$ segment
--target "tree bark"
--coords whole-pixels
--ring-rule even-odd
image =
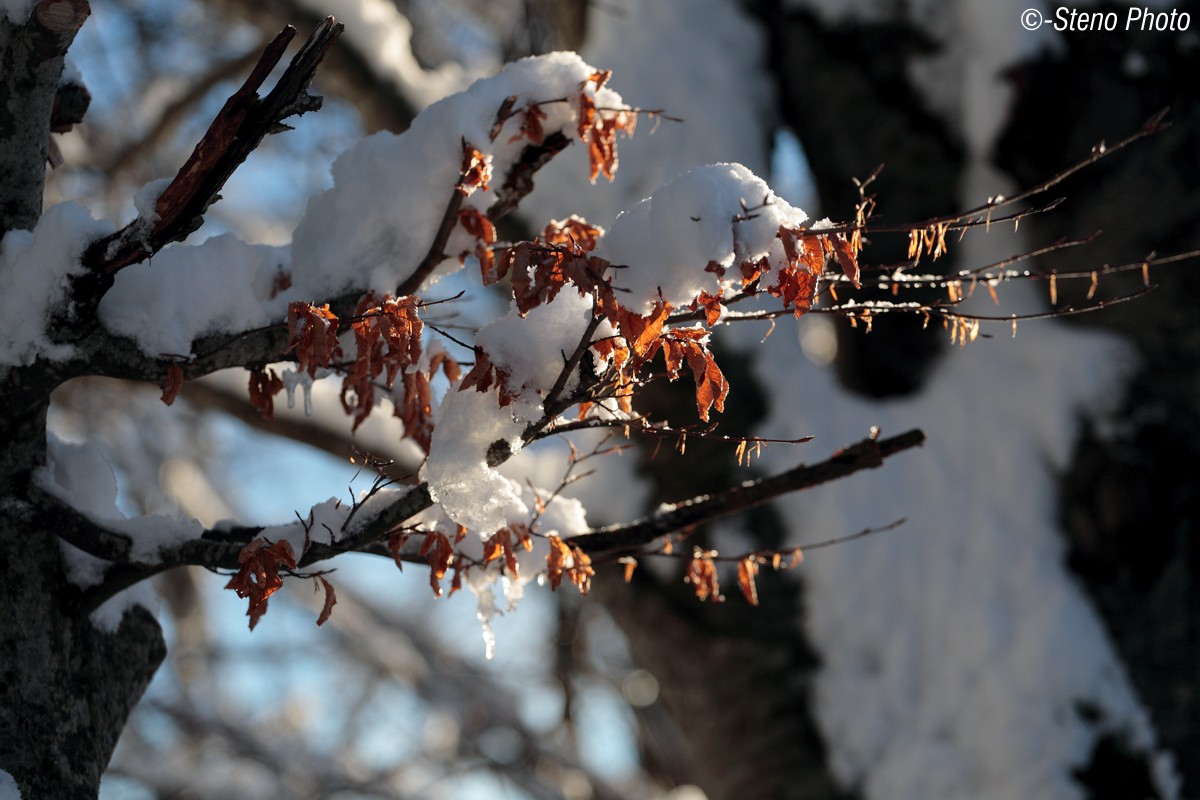
[[[67,50],[90,11],[87,0],[42,0],[35,7],[30,19],[24,24],[13,24],[5,14],[0,14],[0,64],[4,64],[4,73],[0,78],[0,174],[5,177],[0,183],[0,237],[14,229],[31,230],[41,214],[44,179],[54,102]]]
[[[0,509],[0,604],[6,612],[0,623],[0,731],[0,768],[13,775],[25,798],[84,798],[97,796],[100,781],[124,724],[167,652],[156,620],[141,606],[127,610],[116,633],[100,631],[73,601],[80,592],[66,581],[59,544],[54,531],[36,529],[30,508],[10,499]]]

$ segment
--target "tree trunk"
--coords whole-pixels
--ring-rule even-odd
[[[86,798],[98,795],[100,780],[124,725],[166,652],[160,629],[151,614],[139,606],[127,611],[113,634],[96,628],[79,601],[80,589],[68,582],[57,532],[40,523],[37,506],[28,500],[28,490],[37,467],[44,463],[48,396],[61,377],[45,364],[0,369],[0,406],[4,411],[0,434],[0,606],[6,611],[0,622],[0,768],[14,777],[24,798]],[[34,227],[40,215],[50,130],[66,51],[90,11],[86,0],[41,0],[24,24],[15,24],[0,12],[0,163],[0,234]]]
[[[53,531],[39,529],[30,507],[8,497],[0,505],[0,604],[7,611],[0,623],[0,752],[0,767],[14,776],[25,798],[94,798],[118,738],[131,712],[167,652],[157,623],[150,613],[137,605],[126,612],[116,633],[107,633],[94,626],[87,613],[74,602],[80,591],[66,581],[60,545]]]

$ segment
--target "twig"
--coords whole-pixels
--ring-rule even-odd
[[[852,232],[857,230],[867,233],[891,232],[902,233],[945,226],[948,230],[1021,218],[1022,213],[1003,218],[991,218],[991,213],[995,210],[1023,202],[1048,191],[1083,169],[1125,148],[1142,139],[1165,130],[1171,124],[1163,122],[1170,109],[1163,109],[1147,120],[1139,130],[1112,146],[1108,146],[1102,141],[1093,147],[1089,155],[1042,182],[1011,197],[994,198],[974,208],[948,215],[933,217],[912,224],[896,226],[880,226],[849,224],[811,231],[815,234],[831,234]],[[979,221],[968,226],[963,224],[966,219],[983,214]],[[1061,198],[1036,210],[1046,211],[1060,203]]]

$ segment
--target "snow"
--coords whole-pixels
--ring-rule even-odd
[[[60,76],[59,85],[62,86],[71,85],[84,86],[83,74],[75,60],[69,54],[64,57],[62,76]]]
[[[171,245],[149,260],[126,268],[117,274],[114,286],[104,297],[99,308],[100,321],[109,331],[132,338],[145,354],[156,357],[166,354],[191,356],[193,341],[200,336],[224,331],[237,332],[283,320],[289,299],[298,299],[295,288],[271,298],[273,281],[280,268],[286,269],[289,262],[288,249],[244,243],[232,235],[226,234],[209,239],[198,245]]]
[[[22,796],[15,779],[11,774],[3,770],[0,770],[0,800],[21,800]]]
[[[1067,463],[1081,407],[1099,410],[1101,398],[1111,398],[1129,352],[1109,338],[1048,323],[1012,339],[1001,337],[950,351],[919,395],[885,402],[866,402],[840,389],[833,371],[794,358],[795,343],[778,330],[757,362],[760,379],[773,388],[766,435],[784,437],[817,434],[826,451],[862,438],[873,424],[888,435],[921,426],[930,438],[922,449],[893,457],[882,468],[783,500],[783,512],[797,523],[791,539],[795,545],[908,518],[902,529],[824,551],[808,559],[801,571],[806,590],[806,628],[824,663],[816,682],[816,710],[837,777],[846,785],[861,785],[866,798],[1082,798],[1069,770],[1085,762],[1102,731],[1122,731],[1139,748],[1153,749],[1153,732],[1092,607],[1065,570],[1055,511],[1055,473]],[[764,466],[775,471],[792,465],[796,455],[775,447],[764,456]],[[1102,709],[1103,723],[1092,726],[1077,713],[1080,702]]]
[[[117,507],[117,483],[112,467],[98,448],[91,444],[72,444],[60,441],[51,434],[47,442],[47,462],[35,473],[35,481],[40,488],[63,501],[106,529],[126,536],[131,541],[130,562],[151,564],[156,562],[160,550],[198,537],[204,528],[196,521],[160,515],[147,515],[127,519]],[[100,583],[109,563],[94,557],[70,545],[63,543],[69,580],[83,588]]]
[[[490,562],[482,568],[476,567],[466,571],[463,582],[465,587],[475,595],[477,602],[477,618],[481,624],[486,660],[494,658],[497,642],[491,623],[495,616],[503,613],[498,603],[497,589],[505,601],[504,611],[513,612],[524,597],[525,587],[531,582],[540,583],[546,571],[546,560],[549,550],[544,538],[533,539],[531,550],[527,551],[522,548],[517,551],[519,574],[515,579],[503,569],[503,558]],[[550,492],[538,488],[537,495],[546,505],[538,518],[536,532],[542,536],[557,535],[564,540],[589,530],[583,506],[578,500],[562,497],[550,498]],[[514,515],[509,518],[509,524],[529,522],[529,513],[518,510],[522,507],[527,509],[535,507],[534,488],[513,483],[511,488],[519,497],[519,505],[513,505]],[[478,556],[468,547],[463,549],[470,555]]]
[[[301,390],[303,401],[303,411],[305,417],[311,417],[314,411],[312,392],[315,378],[306,371],[300,371],[290,368],[286,368],[279,374],[286,394],[288,409],[293,409],[295,405],[295,391],[298,386]]]
[[[705,270],[711,261],[727,269],[743,262],[770,256],[774,267],[783,263],[782,243],[775,237],[780,227],[798,228],[808,216],[774,195],[766,183],[740,164],[719,164],[697,168],[675,179],[618,217],[597,248],[596,255],[622,267],[613,273],[613,286],[629,291],[620,295],[620,302],[638,313],[647,313],[660,297],[675,308],[690,303],[702,291],[716,296],[722,289],[722,281],[715,272]],[[774,281],[764,276],[762,285],[771,285]]]
[[[523,319],[515,310],[479,331],[476,337],[476,345],[484,349],[492,363],[504,370],[508,377],[506,383],[511,391],[517,392],[525,387],[526,393],[540,398],[551,388],[558,377],[568,356],[572,353],[583,334],[591,317],[592,305],[590,298],[582,298],[574,289],[567,287],[550,303],[536,307]],[[565,387],[569,391],[577,382],[573,376]],[[533,413],[540,412],[540,405],[534,405]]]
[[[153,225],[158,219],[156,204],[163,191],[173,182],[171,178],[161,178],[149,182],[141,187],[134,195],[133,202],[139,218],[149,225]]]
[[[520,498],[520,486],[506,478],[486,463],[487,452],[498,442],[515,453],[521,446],[521,436],[527,424],[526,420],[513,418],[512,412],[500,407],[496,390],[477,392],[472,389],[459,392],[456,386],[443,400],[432,437],[429,456],[420,473],[421,479],[428,483],[434,500],[451,520],[485,536],[507,526],[510,518],[525,520],[529,511]]]
[[[5,334],[0,340],[0,367],[27,365],[40,357],[58,360],[70,357],[75,349],[69,345],[52,343],[45,330],[52,314],[64,304],[70,276],[83,273],[79,258],[89,242],[112,231],[109,223],[96,221],[86,209],[74,203],[64,203],[51,208],[42,215],[32,232],[15,230],[8,232],[0,243],[0,285],[5,288],[0,294],[0,319],[4,320]]]
[[[157,593],[152,583],[144,581],[120,592],[107,600],[88,616],[94,628],[110,633],[117,633],[126,611],[136,606],[141,606],[157,618],[160,605]]]
[[[0,0],[0,12],[3,12],[11,23],[15,25],[25,25],[28,21],[33,11],[36,0]]]
[[[464,199],[464,207],[485,211],[526,143],[513,140],[520,120],[510,119],[492,142],[489,135],[504,99],[516,95],[521,103],[574,98],[594,70],[574,54],[556,53],[522,60],[425,110],[401,137],[384,132],[365,139],[341,155],[333,164],[334,187],[311,198],[289,249],[247,244],[230,235],[217,236],[198,245],[171,245],[150,260],[122,270],[100,306],[100,319],[107,329],[132,338],[147,356],[189,355],[195,337],[220,332],[235,333],[282,319],[290,300],[323,301],[355,288],[392,293],[415,269],[430,248],[461,171],[464,140],[485,153],[493,168],[493,190],[480,188]],[[462,268],[458,253],[473,251],[476,242],[459,226],[445,248],[448,254],[435,271],[433,281]],[[546,102],[545,134],[561,130],[573,133],[576,120],[575,102]],[[621,107],[621,97],[608,88],[596,90],[587,89],[601,108]],[[280,269],[291,273],[293,286],[273,297],[273,280]],[[141,210],[150,211],[157,184],[151,184],[139,194]]]
[[[332,498],[313,506],[303,522],[298,521],[263,528],[258,536],[270,542],[287,541],[298,559],[302,556],[309,540],[332,544],[341,538],[352,509],[349,504],[337,498]],[[377,497],[372,498],[374,507],[398,498],[404,491],[394,489],[381,491]],[[363,502],[367,500],[365,491],[359,493],[358,501]],[[359,512],[364,520],[370,517],[365,509]]]
[[[495,199],[495,191],[524,148],[525,141],[512,141],[520,121],[511,118],[492,142],[489,135],[500,107],[509,96],[516,96],[520,104],[575,97],[594,70],[574,54],[555,53],[513,62],[496,76],[475,82],[470,88],[426,108],[403,135],[375,134],[344,153],[333,165],[334,188],[313,197],[295,235],[293,253],[296,280],[314,295],[329,295],[364,282],[375,291],[392,291],[411,274],[427,253],[460,174],[464,141],[492,157],[493,191],[480,190],[465,199],[464,206],[484,211]],[[541,108],[549,117],[542,122],[547,136],[560,129],[572,133],[577,115],[572,102],[548,102]],[[473,250],[474,242],[460,227],[452,237],[445,251],[453,254]],[[600,107],[621,107],[621,97],[606,87],[593,94]],[[434,278],[462,268],[457,256],[442,261]]]

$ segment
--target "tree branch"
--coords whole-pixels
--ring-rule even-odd
[[[881,466],[886,458],[924,443],[924,432],[915,429],[888,439],[869,438],[841,450],[825,461],[812,466],[799,466],[776,476],[748,482],[714,495],[700,496],[678,504],[671,509],[631,523],[598,529],[573,538],[570,542],[593,554],[614,555],[635,549],[671,532],[747,509],[781,495],[835,480],[862,470]],[[238,569],[241,549],[260,535],[265,528],[257,526],[209,529],[198,538],[160,551],[155,563],[128,563],[131,542],[127,536],[111,531],[58,501],[42,503],[51,524],[46,529],[55,530],[61,538],[95,556],[115,562],[100,585],[83,591],[83,607],[92,610],[121,590],[177,566],[192,565],[213,569]],[[330,543],[312,540],[297,562],[301,569],[349,552],[367,552],[392,556],[377,545],[383,536],[435,503],[426,484],[420,483]]]
[[[115,562],[105,575],[102,583],[83,592],[83,607],[92,610],[117,593],[143,580],[179,566],[191,565],[214,569],[238,569],[241,549],[263,533],[265,526],[242,526],[207,529],[200,537],[160,550],[154,563],[136,563],[128,561],[132,542],[127,536],[111,530],[59,502],[46,502],[50,523],[45,529],[56,531],[61,538],[95,556]],[[298,568],[304,568],[345,553],[364,550],[400,524],[434,504],[427,485],[423,483],[406,492],[373,515],[352,526],[338,539],[328,544],[312,540],[298,561]]]
[[[39,489],[30,488],[29,499],[34,505],[41,529],[52,532],[62,540],[84,552],[107,561],[122,563],[128,562],[132,548],[132,540],[129,536],[105,527],[69,505],[64,501]]]
[[[572,142],[559,131],[545,137],[540,145],[527,145],[500,189],[496,191],[497,198],[488,211],[488,217],[494,222],[515,210],[523,198],[535,189],[533,176],[546,164]]]
[[[72,293],[81,315],[88,319],[112,284],[116,272],[155,254],[171,241],[182,240],[199,226],[205,213],[231,175],[268,134],[287,129],[282,120],[320,108],[321,100],[306,91],[324,54],[344,29],[330,16],[320,24],[292,60],[272,91],[262,99],[257,93],[295,36],[295,29],[288,26],[269,44],[245,83],[227,101],[187,161],[157,199],[152,218],[138,217],[123,229],[90,245],[81,259],[88,272],[74,280]]]
[[[451,235],[458,222],[458,216],[466,195],[462,188],[465,176],[461,175],[452,192],[438,229],[427,253],[411,275],[400,284],[396,291],[398,296],[411,295],[418,291],[435,268],[450,256],[444,252]]]
[[[668,509],[631,523],[606,527],[572,538],[570,542],[590,554],[615,554],[637,548],[674,531],[742,511],[787,493],[802,490],[845,477],[859,471],[881,467],[886,458],[925,443],[925,434],[917,428],[888,439],[868,438],[837,452],[827,460],[812,466],[801,465],[775,476],[747,482],[714,495],[704,495],[679,503]]]
[[[128,170],[138,158],[154,148],[173,134],[187,114],[212,90],[221,82],[234,79],[248,69],[252,69],[257,62],[254,52],[250,51],[242,56],[222,62],[185,89],[178,97],[164,108],[143,136],[126,144],[100,169],[109,176],[118,175]]]

